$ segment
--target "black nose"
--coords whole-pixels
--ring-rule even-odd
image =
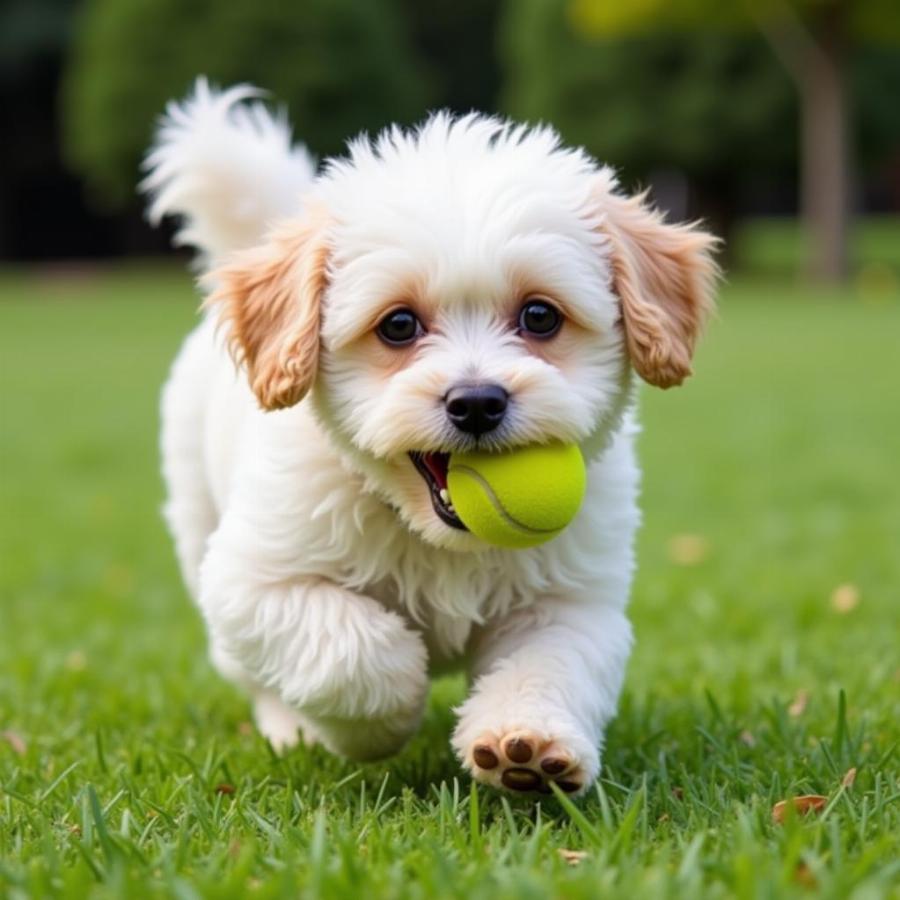
[[[489,384],[485,385],[469,385],[452,388],[447,394],[445,399],[446,413],[451,422],[461,431],[477,436],[493,430],[503,421],[508,405],[508,394],[500,385]]]

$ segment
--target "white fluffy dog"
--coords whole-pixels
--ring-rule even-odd
[[[712,303],[714,238],[691,226],[669,225],[642,201],[619,194],[614,173],[577,149],[564,149],[552,129],[517,126],[488,116],[435,114],[415,131],[393,129],[351,142],[346,157],[328,160],[319,174],[282,119],[271,116],[246,87],[215,93],[203,81],[183,104],[170,106],[147,162],[152,217],[182,216],[181,240],[200,250],[207,296],[204,319],[186,340],[164,391],[162,447],[168,498],[165,510],[185,580],[204,615],[216,668],[251,694],[259,728],[277,749],[305,738],[354,759],[369,760],[396,752],[418,727],[433,671],[464,665],[472,677],[469,697],[460,707],[451,745],[476,780],[518,791],[583,791],[598,774],[604,729],[615,711],[632,638],[625,610],[633,571],[639,475],[633,448],[635,373],[664,388],[688,376],[694,343]],[[444,492],[448,454],[477,447],[505,448],[550,441],[578,442],[588,463],[587,497],[575,521],[555,540],[527,551],[490,548],[464,529]]]

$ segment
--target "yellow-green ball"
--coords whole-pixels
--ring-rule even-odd
[[[457,515],[470,531],[485,542],[505,548],[527,548],[546,542],[559,534],[575,517],[583,500],[586,484],[586,475],[583,457],[577,445],[535,445],[503,453],[476,452],[451,455],[448,473],[448,491]]]

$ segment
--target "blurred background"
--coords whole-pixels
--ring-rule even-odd
[[[158,509],[163,501],[157,449],[159,391],[178,346],[197,319],[198,300],[186,260],[168,247],[169,232],[147,226],[135,184],[158,115],[202,73],[221,85],[255,82],[286,108],[296,134],[318,156],[340,152],[347,137],[393,122],[413,123],[435,108],[491,111],[555,125],[565,138],[620,169],[626,188],[646,187],[673,217],[702,217],[725,241],[720,309],[696,355],[696,375],[679,391],[642,391],[643,526],[631,609],[638,639],[606,758],[611,785],[639,785],[663,800],[646,814],[661,872],[702,845],[669,827],[700,822],[735,859],[703,868],[741,878],[763,868],[786,879],[790,866],[768,849],[748,852],[749,820],[731,800],[768,805],[786,789],[827,795],[849,767],[859,767],[860,819],[844,826],[852,842],[834,844],[836,813],[815,835],[816,852],[862,877],[898,830],[887,816],[890,754],[899,744],[897,617],[900,576],[900,415],[900,4],[895,0],[68,0],[1,0],[0,5],[0,784],[0,895],[5,848],[20,887],[9,896],[53,896],[64,879],[80,898],[107,862],[107,830],[89,828],[88,801],[103,804],[143,833],[127,863],[140,884],[206,872],[207,895],[246,897],[246,871],[259,875],[282,852],[260,835],[261,868],[246,869],[234,841],[207,837],[208,792],[194,776],[236,784],[250,806],[266,794],[297,829],[277,785],[285,781],[316,811],[322,782],[338,821],[355,803],[350,764],[300,751],[271,780],[273,761],[249,724],[245,700],[207,666],[200,619],[185,595]],[[411,785],[423,797],[459,771],[445,742],[462,682],[439,686],[421,738],[399,760],[374,769],[371,784]],[[687,769],[699,772],[695,807],[668,805]],[[133,799],[148,789],[151,808],[115,806],[134,779]],[[722,890],[729,896],[777,896],[739,881]],[[877,887],[853,893],[844,880],[833,896],[882,896]],[[788,859],[800,859],[795,830],[784,830]],[[254,819],[228,832],[253,842]],[[298,870],[289,854],[271,872]],[[748,807],[764,832],[770,816]],[[223,871],[238,888],[220,892]],[[127,896],[158,895],[141,885]]]
[[[677,216],[703,217],[726,241],[726,264],[732,268],[780,270],[830,282],[856,276],[890,284],[900,263],[900,241],[891,218],[900,209],[900,8],[894,0],[765,0],[725,5],[711,0],[438,0],[308,0],[291,4],[266,0],[7,0],[0,7],[0,96],[5,113],[0,158],[0,259],[22,261],[95,259],[165,253],[168,237],[147,227],[136,191],[140,161],[167,99],[183,96],[199,73],[224,86],[245,80],[263,87],[288,110],[297,137],[319,156],[340,152],[347,137],[394,122],[413,123],[432,109],[497,111],[522,120],[551,122],[571,141],[620,169],[627,186],[651,186],[658,203]]]

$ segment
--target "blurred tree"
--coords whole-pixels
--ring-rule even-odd
[[[78,197],[78,184],[61,162],[56,131],[55,101],[62,53],[69,38],[71,17],[76,0],[4,0],[0,5],[0,105],[4,118],[3,136],[0,142],[0,258],[30,256],[40,253],[55,255],[90,252],[95,235],[82,228],[72,236],[59,210]]]
[[[501,33],[507,76],[503,105],[513,116],[534,120],[550,118],[570,142],[582,144],[604,161],[621,169],[626,179],[675,168],[688,177],[692,189],[686,213],[703,216],[717,234],[725,238],[725,249],[747,172],[788,172],[795,150],[791,126],[796,110],[788,78],[770,60],[760,39],[749,36],[718,37],[699,34],[659,34],[607,41],[575,29],[568,15],[568,0],[515,0],[508,5]]]
[[[745,0],[739,3],[722,3],[717,0],[631,0],[627,3],[612,3],[607,0],[569,0],[568,11],[573,25],[583,33],[606,37],[640,33],[661,28],[694,29],[754,27],[765,37],[797,87],[801,110],[801,207],[812,240],[811,275],[823,280],[842,280],[848,272],[847,238],[849,214],[851,163],[848,87],[851,52],[862,41],[900,39],[900,4],[895,0]]]
[[[71,12],[77,0],[7,0],[0,8],[0,71],[5,75],[10,72],[21,71],[42,56],[56,52],[69,37]]]
[[[867,169],[874,169],[892,160],[896,162],[900,161],[900,71],[900,47],[868,46],[858,54],[851,81],[850,104],[854,110],[857,137],[855,147],[858,161]]]
[[[501,0],[401,0],[404,18],[408,23],[417,54],[429,67],[433,89],[432,101],[435,106],[463,113],[473,110],[489,111],[495,108],[500,84],[500,74],[495,47],[496,28],[501,8]]]
[[[427,74],[416,59],[394,0],[307,0],[302,4],[286,4],[280,0],[123,0],[85,0],[64,85],[65,140],[70,161],[109,205],[121,207],[132,197],[140,160],[150,140],[153,124],[169,98],[183,96],[199,73],[219,84],[251,81],[269,90],[277,101],[287,104],[298,137],[319,154],[339,152],[347,138],[363,129],[374,130],[391,121],[407,122],[421,115],[430,96]]]

